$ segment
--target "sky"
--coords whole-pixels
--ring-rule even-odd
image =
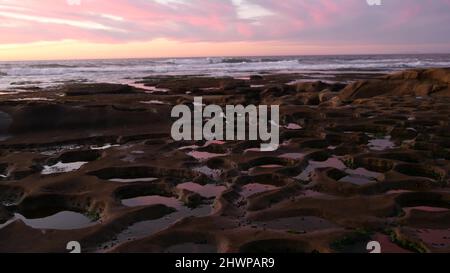
[[[381,5],[370,5],[365,0],[153,0],[0,0],[0,60],[24,60],[166,57],[289,55],[413,53],[450,53],[450,0],[381,0]]]

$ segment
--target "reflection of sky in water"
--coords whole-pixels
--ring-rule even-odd
[[[395,148],[395,143],[391,140],[391,136],[387,136],[383,138],[377,138],[370,140],[369,141],[368,146],[370,150],[379,151],[387,150],[390,149]]]
[[[286,153],[281,155],[278,157],[283,158],[291,159],[298,160],[296,159],[301,159],[306,155],[303,153]]]
[[[215,197],[219,195],[224,191],[226,190],[226,187],[212,184],[201,185],[196,183],[190,182],[189,182],[177,185],[177,188],[182,189],[184,189],[197,193],[202,196],[208,198]]]
[[[109,181],[123,183],[143,182],[151,182],[157,180],[158,180],[158,178],[154,178],[150,177],[148,178],[139,178],[129,179],[115,178],[109,179]]]
[[[206,175],[207,176],[215,180],[219,180],[221,175],[224,172],[220,169],[214,169],[210,168],[207,166],[200,166],[202,167],[197,167],[193,169],[193,170]]]
[[[88,162],[77,162],[65,163],[59,162],[54,165],[50,166],[44,166],[44,169],[42,170],[42,174],[45,175],[60,173],[64,173],[74,171],[79,169]]]
[[[165,229],[176,222],[184,218],[192,216],[195,217],[202,217],[210,215],[212,211],[212,206],[208,204],[199,206],[193,209],[186,207],[181,201],[174,197],[168,197],[154,195],[150,196],[144,196],[122,200],[122,204],[129,207],[142,206],[146,206],[160,204],[176,209],[176,211],[172,213],[157,219],[138,222],[133,224],[121,233],[117,235],[117,239],[106,243],[101,246],[99,246],[98,251],[106,251],[118,244],[131,240],[151,235],[152,234]],[[191,182],[181,184],[177,185],[178,188],[185,189],[195,192],[207,198],[218,196],[226,189],[226,187],[212,184],[202,185]],[[172,252],[177,249],[172,249]]]
[[[49,229],[64,230],[79,229],[91,226],[96,224],[98,222],[93,222],[90,218],[80,213],[69,211],[63,211],[47,217],[33,219],[29,219],[20,214],[16,213],[13,218],[6,223],[0,226],[1,228],[19,219],[26,224],[26,225],[36,229]]]
[[[228,154],[222,154],[206,152],[194,151],[190,151],[192,152],[186,153],[190,156],[193,157],[198,160],[205,160],[217,157],[225,156]]]
[[[428,245],[435,248],[440,248],[444,249],[449,247],[450,245],[450,229],[417,229],[416,231],[419,238]]]
[[[171,203],[177,210],[177,211],[157,219],[138,222],[133,224],[117,235],[115,240],[106,243],[99,247],[97,251],[106,251],[119,244],[132,240],[148,236],[157,232],[164,230],[178,221],[184,218],[192,216],[195,217],[202,217],[210,215],[212,209],[211,205],[203,205],[193,209],[188,208],[174,198],[176,200],[159,199],[152,196],[153,202],[157,202],[161,200],[167,204]],[[148,202],[152,201],[151,199],[147,199]]]
[[[346,169],[346,167],[342,161],[341,161],[337,158],[332,157],[327,159],[327,160],[322,162],[310,160],[308,165],[302,173],[295,177],[295,178],[300,180],[307,181],[309,180],[311,175],[315,169],[319,168],[323,168],[332,167],[341,170]]]
[[[161,204],[177,209],[181,208],[183,205],[179,200],[173,197],[167,197],[156,195],[153,195],[149,196],[142,196],[133,198],[125,199],[122,200],[122,204],[129,207],[142,206]]]
[[[348,174],[339,180],[341,182],[346,182],[358,185],[362,185],[375,182],[384,180],[385,177],[384,174],[370,171],[364,168],[351,169],[345,166],[343,162],[337,158],[332,157],[322,162],[310,160],[308,166],[304,170],[304,171],[294,178],[304,181],[309,181],[315,169],[331,167],[345,172]]]
[[[350,169],[347,169],[344,171],[350,175],[344,177],[339,180],[341,182],[347,182],[359,185],[362,185],[375,182],[384,180],[384,174],[370,171],[364,168],[358,168],[354,170]]]

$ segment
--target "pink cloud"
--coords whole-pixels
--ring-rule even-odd
[[[163,1],[141,0],[81,0],[81,5],[68,5],[66,0],[34,0],[22,1],[0,0],[0,43],[22,43],[40,41],[52,41],[70,39],[90,42],[117,43],[140,41],[148,41],[159,38],[163,38],[181,41],[203,41],[210,42],[233,41],[295,41],[303,43],[332,43],[347,42],[387,44],[392,43],[421,42],[421,37],[427,37],[427,43],[450,42],[450,38],[443,37],[442,33],[447,32],[450,24],[450,0],[385,0],[382,7],[369,7],[364,0],[286,0],[282,1],[266,0],[188,0],[169,1],[166,5]],[[411,26],[416,26],[415,32],[411,33]]]

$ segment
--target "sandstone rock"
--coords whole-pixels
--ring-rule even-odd
[[[251,81],[257,81],[265,79],[262,77],[264,76],[258,75],[251,75],[250,78]]]
[[[321,81],[317,81],[313,82],[301,82],[296,84],[296,91],[299,92],[319,92],[327,88],[328,86],[328,85]]]
[[[319,94],[315,92],[309,92],[307,93],[300,93],[296,94],[296,97],[299,102],[299,104],[308,105],[318,105],[320,102]]]
[[[388,75],[384,78],[391,80],[406,80],[419,79],[420,73],[418,70],[406,70],[408,71],[403,71],[394,73],[390,75]]]
[[[394,73],[385,77],[386,79],[393,80],[413,80],[430,81],[434,81],[444,83],[450,83],[450,68],[434,68],[432,69],[422,69],[408,70]]]
[[[327,101],[320,104],[321,107],[328,107],[333,108],[338,107],[342,105],[342,101],[339,96],[335,96]]]
[[[245,87],[249,87],[249,85],[246,81],[242,80],[223,80],[220,84],[220,89],[225,90],[233,90],[239,88]]]
[[[264,97],[271,96],[278,97],[283,95],[284,94],[284,90],[283,86],[279,85],[274,85],[269,87],[263,91],[261,92],[261,96]]]
[[[414,96],[450,96],[450,69],[431,69],[427,70],[421,69],[409,70],[402,72],[395,73],[379,79],[364,81],[360,81],[350,84],[340,92],[339,96],[344,101],[350,101],[362,98],[369,98],[384,95],[401,96],[405,95]]]
[[[344,88],[346,87],[346,85],[341,83],[327,83],[320,81],[315,81],[311,82],[301,82],[295,85],[296,91],[299,92],[320,92],[325,90],[329,90],[335,92],[339,91]]]
[[[164,118],[171,114],[163,113],[155,113],[151,111],[123,111],[117,108],[109,106],[102,106],[94,107],[58,104],[50,103],[40,103],[38,104],[29,104],[14,106],[3,107],[1,110],[8,114],[8,120],[13,121],[8,127],[8,134],[16,134],[38,132],[50,130],[71,130],[88,135],[104,129],[119,128],[123,128],[125,124],[129,127],[135,125],[152,123],[156,125]]]
[[[63,87],[62,90],[67,96],[77,96],[90,95],[113,94],[124,94],[133,93],[134,90],[131,86],[118,84],[99,83],[97,84],[70,84]]]
[[[336,93],[335,92],[331,92],[331,91],[327,89],[328,90],[325,90],[319,93],[319,99],[320,103],[326,102],[327,101],[335,97],[336,95]]]

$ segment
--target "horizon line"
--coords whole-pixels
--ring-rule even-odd
[[[284,54],[252,55],[222,55],[200,56],[183,56],[161,57],[131,57],[97,58],[79,58],[57,59],[39,59],[17,60],[0,60],[0,62],[4,63],[23,62],[56,61],[54,62],[65,61],[92,61],[115,60],[142,60],[149,59],[147,60],[168,59],[193,59],[216,58],[241,58],[248,57],[246,58],[269,57],[303,57],[301,56],[309,57],[318,56],[316,57],[325,56],[382,56],[405,55],[446,55],[450,54],[450,52],[440,52],[418,53],[409,52],[407,53],[374,53],[352,54],[290,54],[282,55]]]

